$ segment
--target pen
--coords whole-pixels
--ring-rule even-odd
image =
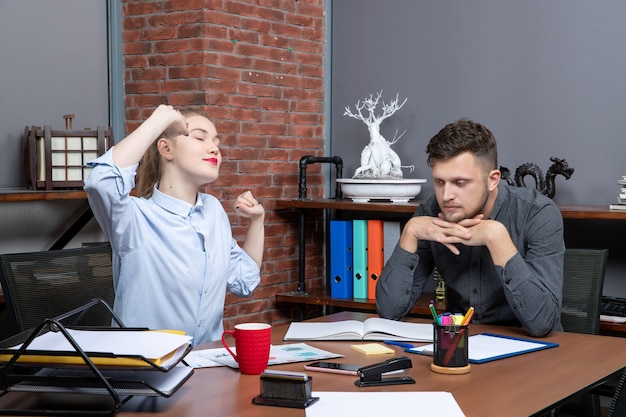
[[[441,325],[441,323],[436,312],[432,299],[429,305],[429,308],[433,317],[435,321],[438,325]]]
[[[385,340],[384,342],[385,344],[397,346],[407,349],[413,348],[415,346],[412,344],[395,341],[389,340]]]
[[[470,322],[474,312],[474,307],[469,307],[469,308],[463,319],[462,325],[469,325]]]

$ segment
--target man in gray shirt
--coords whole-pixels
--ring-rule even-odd
[[[506,325],[522,325],[531,336],[541,337],[553,330],[562,330],[560,319],[563,277],[563,258],[565,249],[562,217],[555,203],[532,188],[509,186],[502,181],[497,161],[497,147],[493,135],[486,127],[465,118],[444,127],[427,145],[428,164],[432,169],[435,195],[422,204],[405,226],[395,250],[387,262],[377,283],[376,294],[377,311],[381,317],[398,320],[410,312],[436,266],[447,285],[447,311],[464,313],[471,306],[476,309],[471,322]]]

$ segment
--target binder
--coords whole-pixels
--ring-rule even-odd
[[[384,247],[384,264],[386,264],[389,258],[393,252],[396,246],[399,241],[401,232],[401,225],[399,221],[383,221]]]
[[[353,222],[353,297],[357,298],[368,299],[367,255],[367,220],[354,219]]]
[[[383,220],[372,219],[367,221],[368,237],[368,247],[367,251],[368,255],[368,299],[375,299],[376,289],[376,284],[382,270],[384,263],[384,237]]]
[[[353,293],[352,272],[353,263],[352,246],[353,233],[352,228],[352,221],[348,220],[330,220],[330,287],[331,297],[336,298],[352,298]]]

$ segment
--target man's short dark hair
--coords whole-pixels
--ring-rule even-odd
[[[447,125],[438,132],[430,141],[426,148],[426,153],[428,154],[427,163],[431,167],[436,160],[446,160],[457,156],[465,152],[469,152],[481,160],[489,170],[493,169],[497,169],[497,145],[494,137],[490,130],[478,123],[467,119],[461,119]]]

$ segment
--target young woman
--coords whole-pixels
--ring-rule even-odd
[[[203,114],[193,111],[177,111],[172,106],[160,105],[138,128],[100,157],[88,163],[93,169],[85,183],[90,205],[95,217],[112,245],[115,292],[114,309],[126,326],[182,330],[194,337],[194,344],[219,340],[223,331],[223,313],[226,290],[238,296],[249,296],[260,282],[260,270],[264,248],[264,209],[248,190],[237,197],[235,208],[237,213],[251,220],[242,248],[233,238],[228,217],[220,202],[213,196],[198,192],[198,187],[214,182],[218,177],[222,157],[219,148],[220,141],[213,123]]]

